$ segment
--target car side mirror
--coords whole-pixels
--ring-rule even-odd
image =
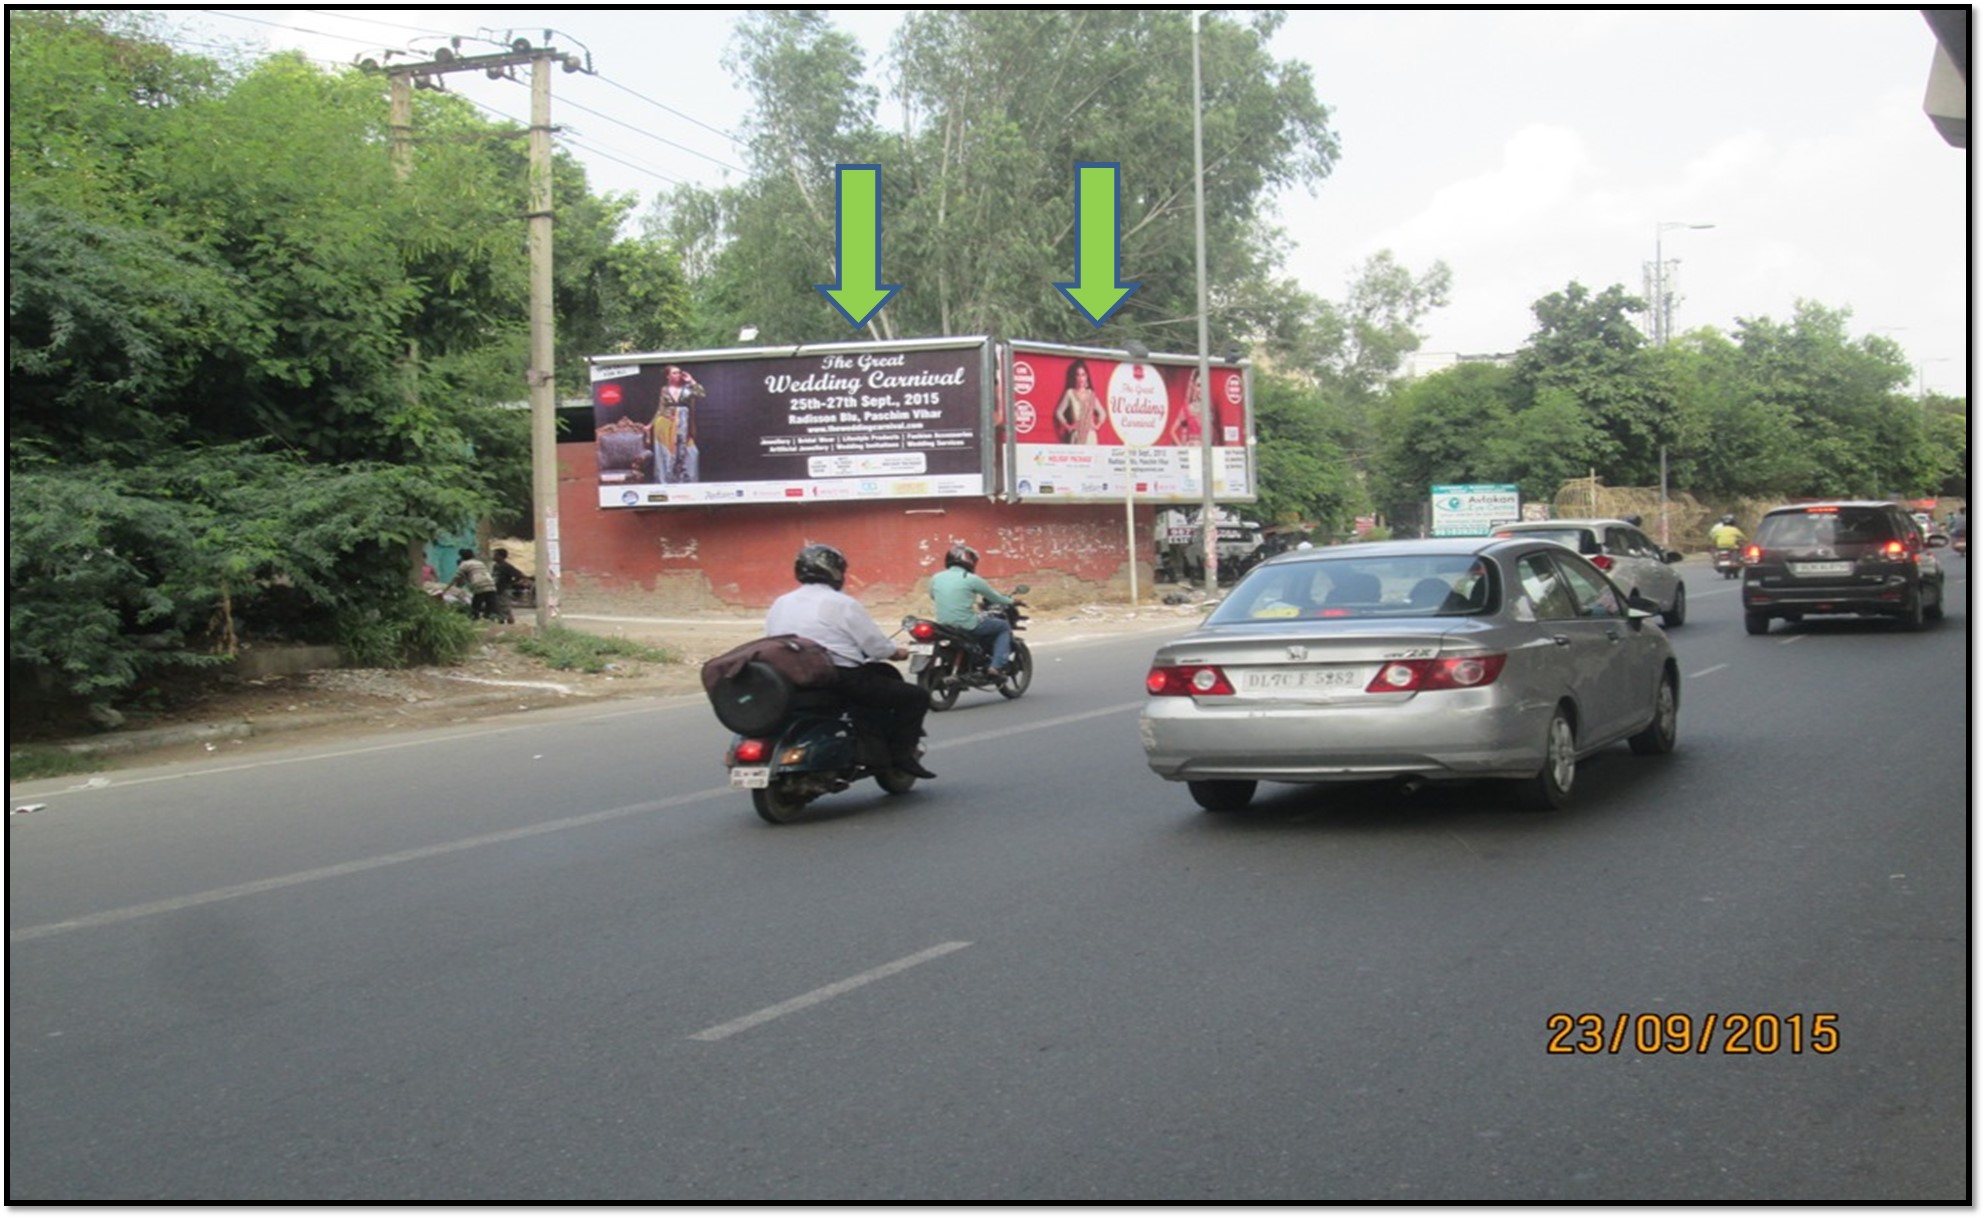
[[[1663,553],[1663,561],[1668,564],[1673,564],[1684,561],[1684,556],[1682,552],[1675,550],[1670,550]]]
[[[1628,597],[1628,617],[1633,618],[1642,618],[1658,615],[1661,611],[1659,604],[1642,594],[1633,594]]]
[[[1933,533],[1928,536],[1927,545],[1931,548],[1944,547],[1950,545],[1951,540],[1948,535],[1941,533]]]

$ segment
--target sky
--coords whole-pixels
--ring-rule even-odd
[[[1936,41],[1917,9],[1389,10],[1293,10],[1269,47],[1275,58],[1306,63],[1342,147],[1338,165],[1313,191],[1294,189],[1275,201],[1290,247],[1282,272],[1320,296],[1341,301],[1358,264],[1386,249],[1417,274],[1443,260],[1454,274],[1450,302],[1423,321],[1427,357],[1515,351],[1535,329],[1530,304],[1576,280],[1596,292],[1618,282],[1638,296],[1658,241],[1680,294],[1674,332],[1710,325],[1728,334],[1742,317],[1789,322],[1800,299],[1850,311],[1851,335],[1881,334],[1901,345],[1924,390],[1967,396],[1971,300],[1967,152],[1945,144],[1921,109]],[[517,35],[589,56],[592,72],[556,76],[552,111],[563,145],[586,164],[593,189],[632,192],[646,204],[681,181],[714,186],[743,177],[744,149],[733,139],[751,104],[729,67],[734,10],[449,9],[171,9],[164,17],[183,49],[296,49],[331,64],[395,49],[419,60],[457,34],[470,55]],[[862,42],[889,122],[887,52],[901,9],[830,10],[836,24]],[[530,107],[527,87],[463,72],[448,78],[448,88],[522,125]]]

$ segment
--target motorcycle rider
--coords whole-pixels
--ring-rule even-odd
[[[924,690],[904,680],[900,671],[886,661],[906,659],[909,651],[890,640],[858,600],[842,591],[848,568],[846,557],[831,545],[808,543],[797,554],[793,568],[800,587],[775,599],[767,613],[766,636],[797,635],[818,643],[831,654],[838,673],[833,692],[846,701],[881,713],[892,766],[924,780],[937,777],[920,763],[917,752],[930,702]]]
[[[1719,550],[1739,548],[1745,539],[1745,533],[1737,526],[1735,514],[1725,514],[1709,531],[1709,538],[1712,548]]]
[[[980,555],[963,541],[951,546],[945,556],[946,569],[930,578],[930,592],[935,604],[935,620],[942,625],[970,632],[990,654],[992,669],[1005,681],[1010,671],[1013,635],[1010,622],[1002,616],[978,614],[976,607],[980,597],[1002,607],[1014,605],[1014,599],[1001,593],[975,572]]]

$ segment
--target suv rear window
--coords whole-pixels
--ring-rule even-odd
[[[1760,546],[1775,548],[1883,543],[1895,539],[1895,530],[1887,514],[1878,509],[1863,507],[1821,511],[1793,511],[1767,515],[1760,524],[1757,541]]]

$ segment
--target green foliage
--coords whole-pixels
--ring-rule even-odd
[[[410,587],[403,586],[362,606],[347,607],[337,618],[337,642],[349,662],[359,667],[396,668],[424,665],[452,665],[464,659],[482,638],[480,624],[455,608]]]
[[[617,657],[665,664],[675,658],[667,650],[626,640],[594,635],[553,625],[536,635],[516,639],[513,644],[519,652],[540,660],[552,668],[560,670],[577,670],[588,673],[603,672]]]
[[[25,745],[9,748],[7,755],[7,775],[10,783],[87,773],[105,769],[103,759],[86,754],[72,752],[53,745]]]

